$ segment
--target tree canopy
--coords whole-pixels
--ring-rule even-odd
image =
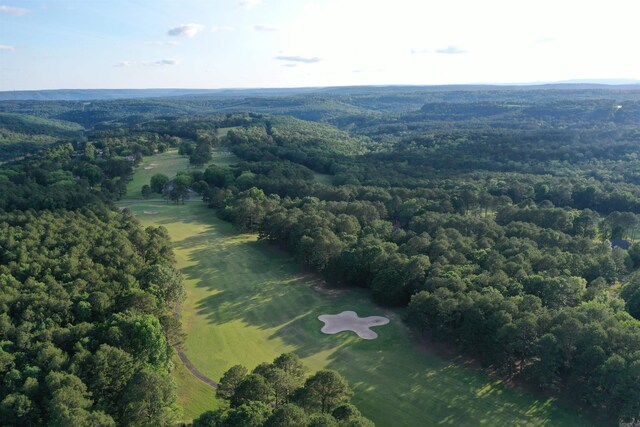
[[[305,369],[297,355],[293,353],[284,353],[276,358],[272,363],[261,363],[251,373],[243,365],[236,365],[227,370],[222,376],[216,396],[229,401],[231,408],[205,412],[193,422],[193,427],[229,427],[234,426],[277,427],[287,426],[294,427],[304,427],[373,426],[373,422],[362,416],[357,408],[349,403],[352,392],[347,382],[339,373],[329,370],[321,370],[305,379]]]

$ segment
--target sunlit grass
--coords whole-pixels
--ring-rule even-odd
[[[319,183],[321,184],[328,185],[333,185],[333,176],[331,175],[318,173],[314,173],[314,180]]]
[[[128,189],[127,193],[123,199],[142,199],[141,188],[145,185],[149,185],[152,176],[159,173],[165,174],[171,178],[180,170],[188,168],[188,157],[178,155],[177,150],[173,150],[168,152],[153,156],[145,157],[143,161],[138,166],[132,180],[128,185]],[[154,195],[154,197],[159,197],[159,195]]]
[[[230,166],[238,163],[241,159],[236,156],[232,153],[228,151],[224,147],[217,150],[212,153],[212,159],[211,163],[215,164],[219,166]]]
[[[183,415],[182,419],[187,421],[198,417],[201,413],[218,408],[226,403],[215,398],[215,390],[192,375],[181,362],[176,355],[174,362],[176,367],[173,373],[179,392],[178,396],[178,400],[183,408]]]
[[[131,181],[127,187],[127,194],[122,198],[125,200],[136,200],[142,198],[141,190],[144,185],[149,185],[152,176],[160,173],[172,178],[176,175],[178,171],[190,169],[204,170],[207,165],[196,168],[190,166],[188,157],[179,155],[176,149],[153,156],[145,157],[143,161],[138,165]],[[236,163],[240,160],[234,154],[222,149],[212,151],[212,160],[209,164],[214,164],[222,166],[228,166]],[[152,194],[151,198],[158,199],[160,194]]]
[[[215,212],[198,203],[179,205],[151,203],[136,203],[129,206],[144,225],[161,225],[167,228],[172,238],[178,265],[184,275],[187,299],[183,307],[183,322],[186,333],[185,351],[191,362],[203,373],[216,381],[231,365],[242,364],[251,368],[262,362],[270,361],[283,352],[292,351],[300,355],[310,371],[325,368],[336,369],[347,378],[355,392],[353,400],[363,412],[380,426],[482,425],[491,426],[586,426],[594,423],[550,400],[508,388],[485,373],[441,357],[423,348],[400,321],[400,314],[374,305],[365,291],[355,289],[332,294],[318,288],[316,280],[302,272],[296,263],[285,253],[257,240],[255,235],[239,234],[231,225],[216,218]],[[389,325],[375,328],[380,338],[365,342],[349,331],[329,336],[320,332],[322,324],[316,316],[326,313],[338,313],[345,310],[354,310],[361,316],[384,315],[392,319]],[[186,421],[219,404],[213,397],[213,390],[192,376],[177,360],[178,368],[174,373]],[[175,159],[166,159],[168,169],[177,166]],[[143,211],[157,211],[157,215],[147,215]]]

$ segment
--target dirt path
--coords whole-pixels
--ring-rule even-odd
[[[190,361],[186,355],[183,351],[178,351],[178,355],[181,360],[187,369],[195,376],[199,379],[213,388],[216,389],[218,388],[218,383],[209,378],[203,374],[199,371],[195,367]]]

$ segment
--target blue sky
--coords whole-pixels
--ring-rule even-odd
[[[636,0],[581,1],[565,0],[436,0],[126,0],[0,0],[0,90],[75,88],[178,88],[285,87],[377,84],[437,84],[537,82],[576,79],[640,79],[640,59],[636,45],[640,37],[636,16],[640,6]]]

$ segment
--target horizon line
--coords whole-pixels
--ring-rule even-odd
[[[473,83],[453,83],[431,84],[403,84],[399,83],[377,84],[351,85],[329,85],[307,86],[243,87],[220,87],[216,88],[194,87],[118,87],[111,88],[103,87],[71,88],[21,89],[12,89],[0,90],[0,93],[25,92],[64,91],[109,91],[128,90],[126,91],[163,90],[214,91],[235,90],[239,91],[248,90],[284,90],[307,89],[319,89],[361,87],[452,87],[479,86],[533,86],[556,85],[583,85],[588,84],[606,86],[621,86],[636,85],[640,86],[640,80],[634,79],[569,79],[571,80],[551,81],[525,82],[495,82]]]

